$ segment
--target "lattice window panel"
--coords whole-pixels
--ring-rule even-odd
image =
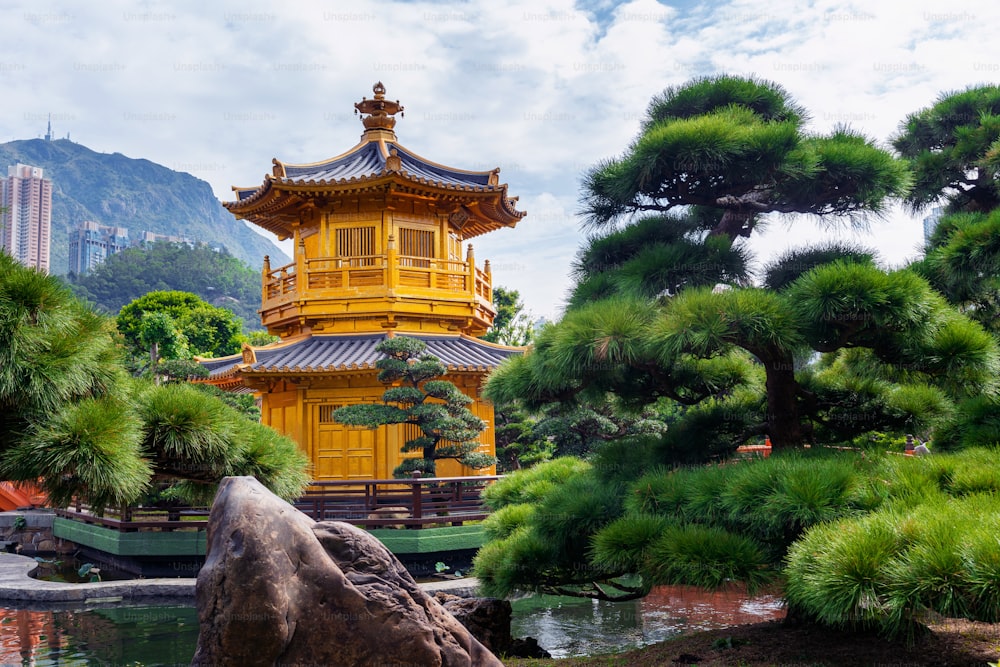
[[[318,406],[318,421],[322,424],[327,424],[338,423],[333,417],[333,413],[340,408],[344,406],[342,405],[323,404]]]
[[[336,248],[337,254],[340,258],[349,259],[351,266],[366,266],[373,265],[375,252],[375,226],[364,226],[362,227],[341,228],[335,229]]]
[[[435,258],[434,237],[434,231],[403,227],[399,229],[400,237],[400,255],[409,258]],[[430,260],[408,259],[406,263],[411,266],[430,266]]]

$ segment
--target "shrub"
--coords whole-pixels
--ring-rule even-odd
[[[646,564],[642,571],[643,577],[653,584],[683,584],[709,588],[717,588],[729,582],[736,580],[745,582],[751,591],[772,578],[761,549],[754,541],[743,536],[733,534],[719,528],[691,525],[670,527],[649,547]]]
[[[536,505],[529,503],[518,503],[516,504],[506,505],[491,514],[483,523],[483,528],[488,540],[499,540],[507,537],[520,527],[527,524],[535,513]]]
[[[891,611],[888,596],[886,568],[902,546],[901,536],[894,526],[894,518],[886,512],[873,516],[818,525],[806,533],[804,537],[791,546],[787,559],[785,593],[790,607],[822,623],[838,627],[873,627],[881,624]]]
[[[562,457],[545,462],[525,470],[518,471],[507,476],[488,487],[483,494],[484,501],[493,510],[497,510],[506,505],[527,502],[537,502],[549,494],[559,484],[576,475],[583,473],[591,468],[590,464],[573,457]]]
[[[939,494],[922,503],[906,508],[894,503],[865,517],[822,524],[808,531],[789,551],[786,571],[786,596],[791,606],[824,623],[838,627],[873,627],[892,635],[910,634],[925,609],[944,615],[993,622],[997,619],[1000,600],[1000,541],[995,537],[1000,529],[1000,497],[993,494],[978,494],[956,499]]]
[[[608,524],[593,536],[590,560],[595,565],[613,572],[628,573],[638,573],[643,569],[649,547],[669,528],[674,525],[668,517],[646,514],[635,514],[622,517]]]

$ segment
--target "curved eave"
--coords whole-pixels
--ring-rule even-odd
[[[334,180],[302,180],[267,176],[263,184],[254,192],[237,201],[222,203],[230,212],[278,235],[288,236],[287,221],[280,218],[281,208],[301,203],[296,195],[313,196],[319,194],[336,197],[375,191],[392,191],[441,200],[477,204],[482,214],[475,224],[470,224],[464,237],[469,238],[503,227],[514,227],[526,213],[515,208],[516,200],[507,196],[507,184],[492,186],[479,186],[451,184],[420,177],[405,172],[383,171],[371,176]],[[249,189],[237,189],[245,193]]]
[[[327,375],[337,373],[356,373],[378,370],[373,364],[348,364],[350,365],[331,366],[303,367],[275,366],[252,369],[245,369],[238,371],[239,375],[246,377],[259,377],[280,376],[285,377],[290,375],[303,376]],[[496,368],[495,366],[478,365],[447,365],[448,373],[476,373],[481,374],[490,372]]]

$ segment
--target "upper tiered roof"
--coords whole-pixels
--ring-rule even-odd
[[[359,143],[345,153],[321,162],[306,164],[286,164],[274,158],[272,172],[259,187],[233,187],[238,201],[223,203],[231,212],[281,236],[288,236],[287,224],[292,220],[290,212],[311,197],[361,194],[383,191],[402,196],[413,195],[440,201],[445,205],[444,212],[457,211],[462,218],[463,237],[467,239],[503,227],[513,227],[525,213],[516,210],[516,198],[507,197],[507,184],[499,184],[499,170],[471,171],[445,166],[422,157],[399,144],[393,130],[396,120],[393,116],[404,111],[400,103],[385,100],[385,90],[380,81],[374,88],[375,98],[354,104],[366,128]]]

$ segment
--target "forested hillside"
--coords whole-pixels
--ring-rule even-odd
[[[225,251],[216,251],[206,245],[190,246],[165,242],[158,242],[145,247],[131,248],[110,257],[90,273],[75,278],[71,286],[76,295],[91,301],[113,316],[126,304],[151,291],[174,290],[193,293],[214,305],[229,309],[242,319],[245,330],[262,329],[257,311],[261,302],[261,273]]]
[[[229,253],[256,268],[261,267],[263,255],[270,255],[276,266],[287,261],[285,254],[271,241],[256,233],[225,210],[207,183],[187,173],[178,172],[144,159],[133,159],[119,153],[103,154],[68,140],[45,141],[39,138],[0,144],[0,169],[19,162],[42,168],[53,183],[51,254],[51,273],[60,275],[68,272],[68,232],[84,221],[90,220],[106,226],[127,227],[131,238],[138,238],[142,231],[183,237],[227,249]]]

